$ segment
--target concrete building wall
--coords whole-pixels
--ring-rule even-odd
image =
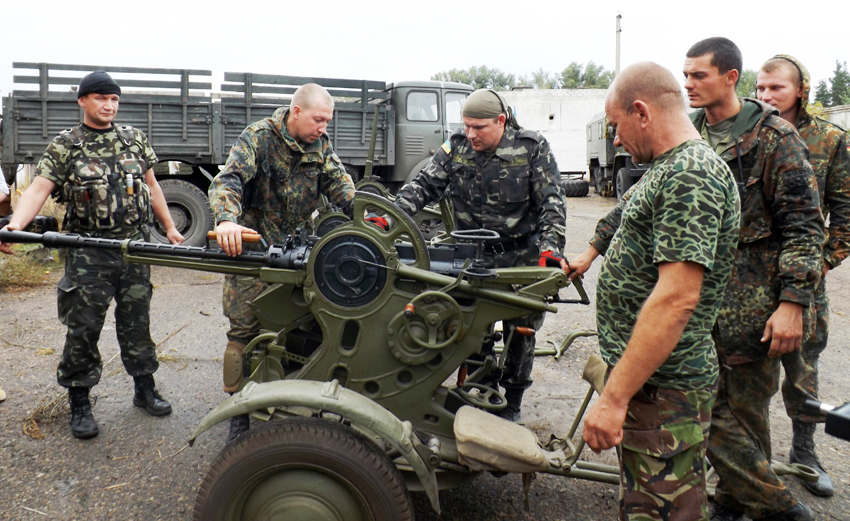
[[[829,107],[824,109],[826,119],[846,129],[850,129],[850,105],[840,105],[842,106]]]
[[[501,93],[514,111],[520,125],[526,129],[540,131],[550,143],[560,170],[564,172],[587,172],[586,148],[586,124],[598,113],[604,111],[604,102],[607,91],[603,89],[582,89],[530,90],[505,91]]]

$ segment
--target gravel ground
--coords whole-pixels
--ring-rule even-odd
[[[162,363],[156,375],[158,387],[174,407],[173,415],[155,419],[132,405],[132,380],[121,367],[111,316],[104,330],[100,344],[105,366],[102,381],[91,393],[98,399],[93,409],[101,434],[88,442],[77,440],[70,435],[66,401],[54,379],[65,332],[56,318],[55,290],[49,286],[22,293],[0,295],[0,385],[9,395],[0,405],[0,519],[31,520],[82,520],[133,519],[190,520],[196,491],[211,462],[224,445],[226,429],[222,424],[201,435],[191,449],[186,442],[197,423],[225,396],[221,389],[220,367],[226,321],[221,314],[221,275],[154,267],[153,276],[156,290],[152,305],[152,332]],[[418,520],[565,520],[592,521],[616,519],[616,486],[546,475],[537,476],[529,494],[530,511],[524,510],[520,476],[494,477],[488,474],[452,491],[441,492],[442,516],[435,515],[423,494],[412,495]],[[587,356],[597,350],[594,339],[581,338],[561,359],[537,358],[534,371],[535,384],[526,395],[523,414],[528,427],[545,440],[551,432],[565,437],[588,387],[578,378]],[[821,361],[821,399],[840,404],[850,397],[850,380],[842,367],[850,333],[850,276],[847,268],[841,266],[829,274],[832,315],[831,344]],[[792,490],[824,520],[850,520],[850,502],[847,498],[849,444],[820,433],[816,437],[823,460],[836,481],[837,493],[832,499],[817,498],[807,493],[793,477],[786,480]],[[612,208],[614,200],[593,196],[569,200],[569,257],[581,253],[598,219]],[[548,317],[538,344],[558,343],[569,329],[594,329],[593,306],[567,305]],[[772,405],[774,456],[785,462],[790,443],[790,425],[779,398]],[[585,460],[616,463],[613,450],[599,455],[585,453]],[[598,265],[587,275],[585,284],[592,298]]]

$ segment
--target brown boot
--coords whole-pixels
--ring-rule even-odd
[[[241,382],[243,378],[243,355],[246,344],[230,340],[227,344],[223,358],[223,380],[224,384],[223,388],[225,392],[234,393],[238,391]]]

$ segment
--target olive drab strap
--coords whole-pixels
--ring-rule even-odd
[[[79,148],[81,149],[85,141],[85,136],[80,126],[76,126],[69,129],[66,129],[60,132],[60,136],[64,139],[69,146],[73,148]]]
[[[118,136],[120,141],[124,144],[126,148],[130,148],[135,142],[135,135],[134,128],[128,125],[126,126],[117,126],[113,124],[113,128],[116,132]]]

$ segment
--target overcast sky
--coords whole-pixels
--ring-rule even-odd
[[[670,69],[680,78],[685,51],[696,41],[711,36],[725,36],[736,42],[743,52],[745,69],[757,69],[763,61],[778,53],[794,54],[810,69],[814,82],[831,77],[837,60],[850,60],[850,1],[818,1],[808,5],[823,15],[807,14],[800,6],[779,11],[790,2],[700,2],[596,0],[582,1],[456,1],[362,0],[193,2],[150,0],[143,2],[76,2],[7,0],[2,8],[3,28],[0,34],[0,95],[6,96],[13,88],[12,75],[31,72],[11,69],[12,61],[203,69],[212,70],[214,86],[220,83],[222,72],[248,72],[395,81],[429,79],[434,72],[483,64],[519,75],[529,75],[540,68],[557,74],[573,61],[584,63],[592,60],[613,71],[615,64],[615,16],[622,13],[621,65],[650,59]]]

